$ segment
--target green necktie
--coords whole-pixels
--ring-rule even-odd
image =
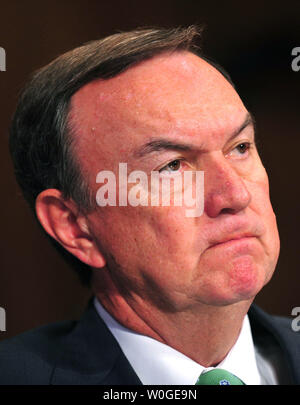
[[[196,385],[245,385],[245,383],[237,377],[229,372],[225,370],[217,368],[212,370],[206,371],[204,370],[199,377],[196,383]]]

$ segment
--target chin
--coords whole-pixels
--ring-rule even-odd
[[[205,291],[202,297],[207,305],[221,306],[230,305],[243,301],[252,301],[271,277],[270,272],[266,270],[265,266],[256,264],[251,257],[247,257],[243,256],[237,260],[221,272],[217,272],[214,277],[210,277],[209,281],[206,285]]]
[[[253,300],[255,296],[259,293],[264,286],[270,279],[271,277],[265,266],[256,264],[251,258],[243,258],[243,260],[238,260],[231,269],[229,273],[229,291],[233,299],[238,301],[247,300]]]

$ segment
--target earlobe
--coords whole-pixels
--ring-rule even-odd
[[[91,267],[100,268],[105,266],[106,262],[104,257],[99,250],[97,245],[89,232],[85,219],[79,212],[75,204],[70,201],[65,201],[60,191],[56,189],[47,189],[40,193],[36,200],[36,214],[45,231],[66,249],[80,260]]]

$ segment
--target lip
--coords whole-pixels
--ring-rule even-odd
[[[256,239],[256,236],[252,235],[248,235],[250,236],[242,236],[234,238],[227,239],[223,241],[218,242],[210,246],[210,248],[219,247],[230,247],[231,245],[240,244],[250,241],[252,239]]]

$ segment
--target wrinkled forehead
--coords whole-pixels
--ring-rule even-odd
[[[71,121],[78,128],[103,132],[119,130],[120,125],[123,129],[128,126],[133,127],[158,124],[162,126],[170,124],[180,126],[185,125],[186,121],[194,121],[195,125],[205,126],[207,121],[211,125],[224,115],[229,119],[244,110],[241,100],[229,82],[212,66],[197,56],[189,52],[182,51],[169,54],[162,54],[140,63],[130,68],[116,77],[106,80],[98,79],[84,86],[73,96],[71,104]]]

